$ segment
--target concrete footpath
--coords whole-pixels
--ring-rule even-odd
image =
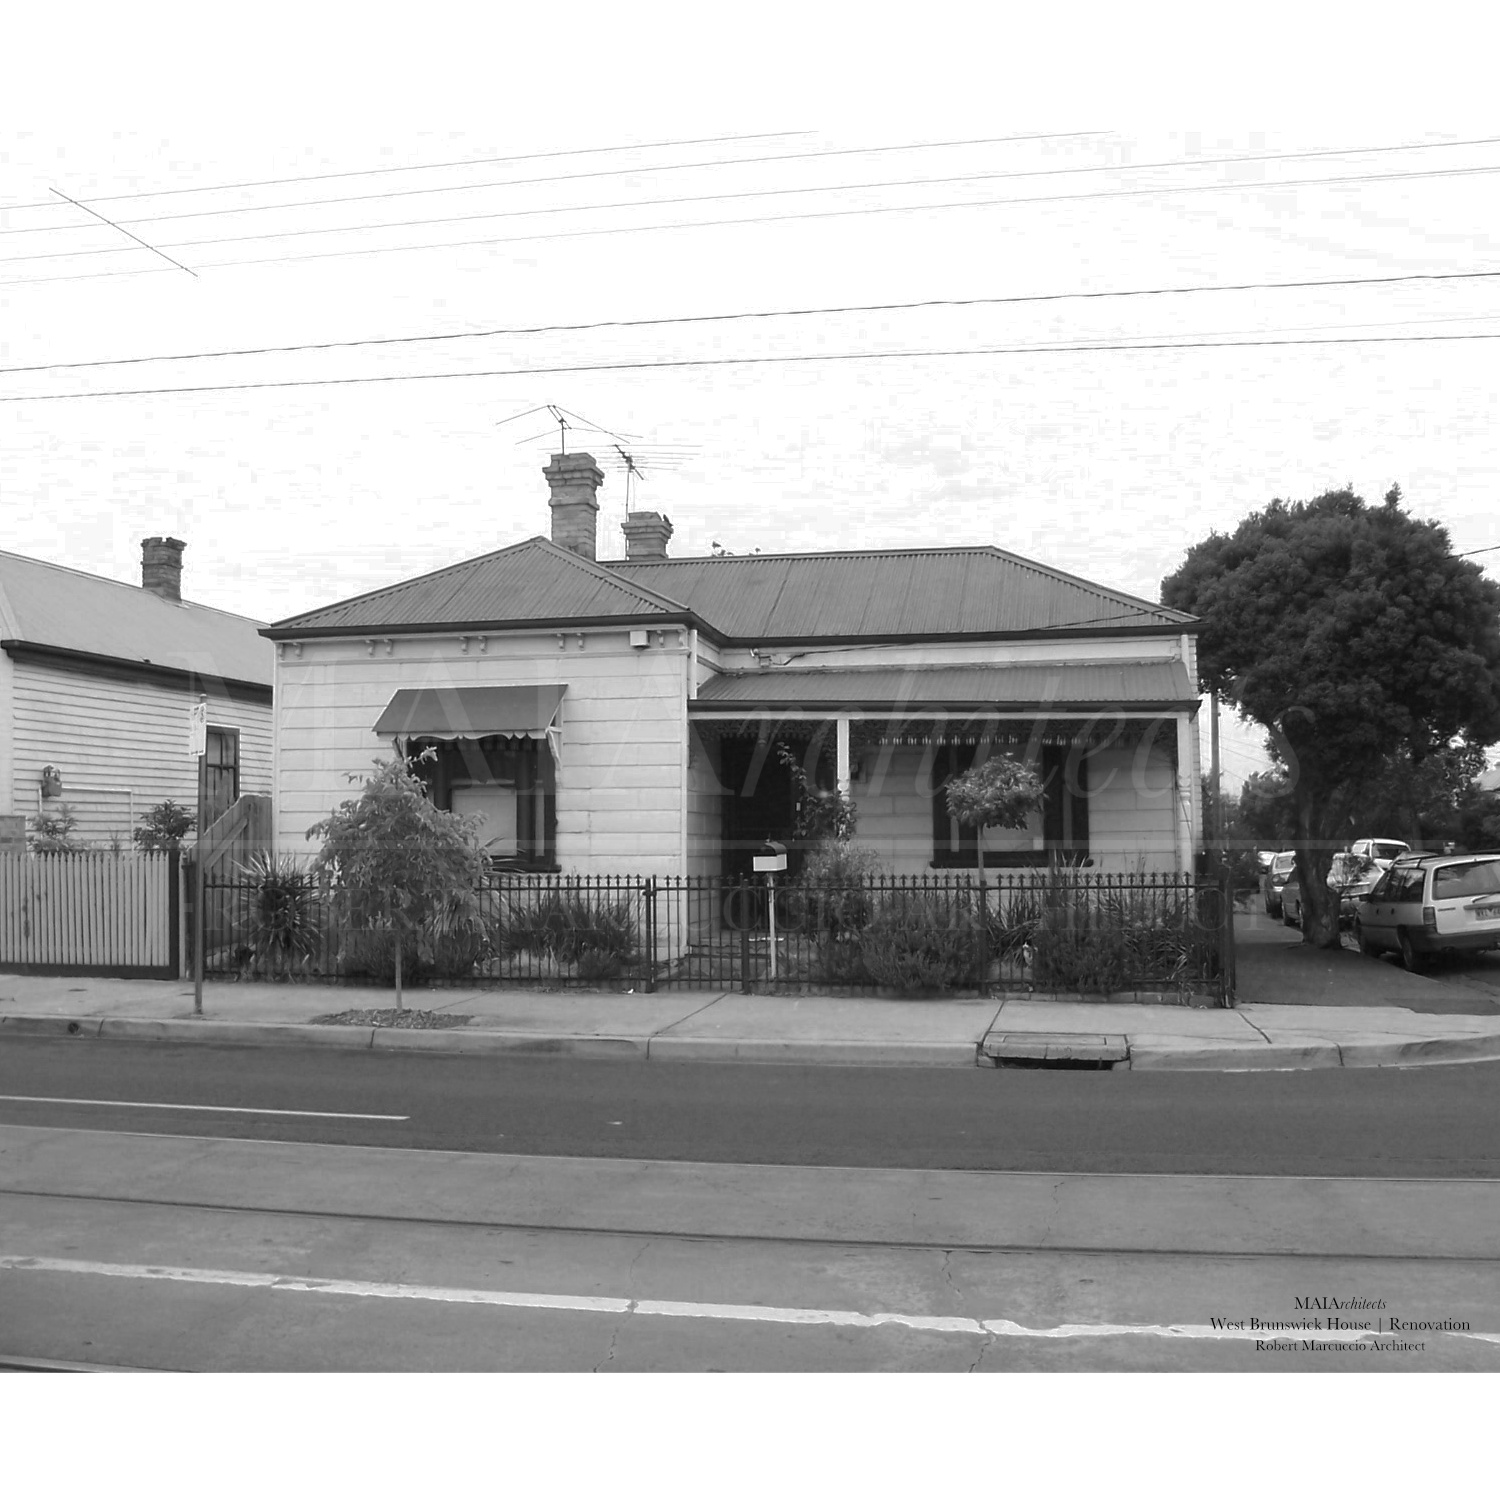
[[[194,1016],[191,983],[0,975],[0,1035],[69,1035],[104,1039],[475,1053],[566,1054],[657,1062],[712,1061],[941,1066],[1107,1063],[1117,1068],[1231,1070],[1380,1066],[1500,1060],[1500,1008],[1481,997],[1484,1013],[1458,1013],[1471,1006],[1470,992],[1354,954],[1323,955],[1297,948],[1295,935],[1264,932],[1243,943],[1239,951],[1240,1003],[1233,1009],[1010,997],[902,1000],[839,996],[747,996],[726,991],[635,993],[453,989],[411,990],[407,1008],[433,1013],[423,1028],[320,1022],[332,1013],[388,1011],[393,991],[310,984],[212,983],[205,987],[203,1017]]]

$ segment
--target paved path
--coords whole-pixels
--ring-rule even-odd
[[[1239,1069],[1374,1066],[1500,1059],[1500,991],[1458,975],[1412,975],[1388,962],[1349,951],[1325,952],[1301,944],[1296,933],[1257,914],[1240,915],[1237,1006],[1233,1009],[1010,996],[907,1000],[829,995],[746,995],[724,991],[636,993],[460,988],[411,991],[409,1006],[469,1018],[438,1030],[318,1023],[332,1013],[389,1008],[392,991],[323,985],[212,983],[205,987],[204,1016],[194,1017],[191,985],[181,982],[0,975],[0,1033],[71,1034],[120,1039],[485,1052],[562,1052],[658,1062],[714,1060],[970,1066],[990,1060],[1045,1062],[1096,1060],[1133,1068]]]

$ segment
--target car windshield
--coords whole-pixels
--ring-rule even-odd
[[[1272,864],[1272,873],[1286,873],[1291,871],[1295,864],[1295,854],[1278,854]]]
[[[1435,900],[1450,899],[1472,896],[1500,894],[1500,860],[1490,860],[1439,867],[1433,871],[1433,896]]]
[[[1404,843],[1394,842],[1376,842],[1372,845],[1371,857],[1382,860],[1393,860],[1408,850],[1408,846]]]

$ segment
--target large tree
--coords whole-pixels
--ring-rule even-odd
[[[1480,746],[1500,739],[1500,589],[1476,565],[1454,556],[1444,527],[1408,515],[1394,487],[1381,506],[1369,506],[1347,488],[1302,504],[1278,500],[1244,520],[1231,535],[1214,534],[1192,548],[1180,568],[1162,583],[1162,603],[1200,616],[1199,673],[1201,684],[1265,727],[1292,790],[1298,874],[1304,895],[1304,941],[1331,948],[1339,943],[1337,904],[1324,884],[1334,849],[1348,839],[1349,818],[1392,763],[1405,756],[1414,768],[1454,748]]]

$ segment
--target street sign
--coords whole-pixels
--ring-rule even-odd
[[[196,759],[206,753],[208,721],[208,706],[206,698],[190,706],[188,752],[190,757]]]

